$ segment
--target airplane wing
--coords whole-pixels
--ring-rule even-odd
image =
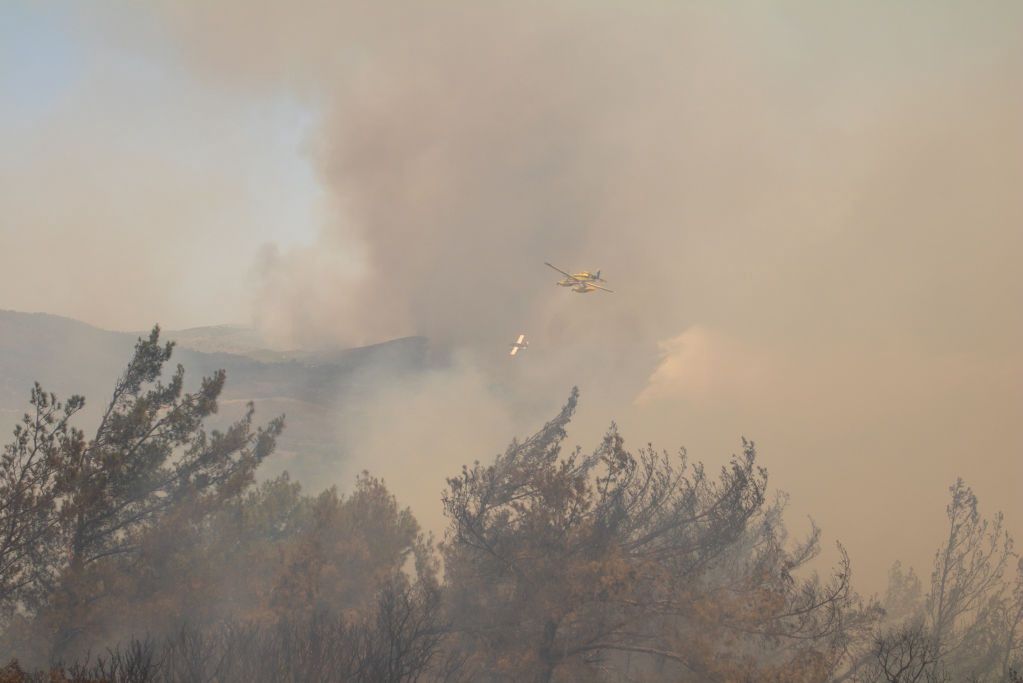
[[[548,262],[544,264],[569,278],[575,279],[571,274],[564,271],[560,269]]]
[[[596,284],[592,281],[584,283],[590,286],[610,293],[614,293],[614,291]]]
[[[520,334],[516,342],[516,344],[522,344],[522,343],[524,340],[525,335],[524,334]]]
[[[519,347],[513,347],[509,355],[511,356],[515,356],[519,350]]]

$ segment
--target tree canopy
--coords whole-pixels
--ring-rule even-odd
[[[960,480],[951,487],[945,537],[926,585],[913,570],[895,562],[883,600],[863,599],[853,590],[851,561],[840,544],[838,565],[819,574],[820,530],[812,523],[805,538],[791,539],[785,525],[786,496],[771,489],[753,443],[742,439],[740,451],[714,472],[683,450],[630,449],[614,423],[592,453],[565,447],[566,429],[579,402],[576,389],[553,420],[489,461],[476,461],[449,478],[440,498],[449,522],[441,543],[436,545],[380,479],[363,472],[349,491],[306,492],[286,474],[257,483],[255,475],[284,427],[283,416],[257,428],[252,407],[223,429],[210,428],[226,376],[216,372],[186,391],[184,368],[165,369],[174,349],[154,331],[139,341],[90,437],[75,424],[85,400],[77,395],[62,401],[37,385],[30,391],[29,408],[0,457],[0,655],[0,680],[153,681],[620,681],[905,683],[1017,681],[1023,657],[1023,569],[1001,516],[983,517],[975,493]]]

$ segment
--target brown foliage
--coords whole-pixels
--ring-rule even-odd
[[[450,480],[444,501],[451,524],[445,546],[445,563],[453,613],[486,667],[500,680],[539,680],[592,678],[618,664],[615,653],[641,656],[683,680],[739,680],[757,674],[762,680],[819,681],[840,655],[842,634],[853,605],[847,560],[829,582],[797,581],[791,573],[816,553],[817,534],[790,551],[784,548],[778,510],[764,511],[766,472],[756,466],[752,443],[713,479],[681,452],[676,459],[648,448],[632,456],[614,426],[593,455],[561,455],[560,447],[577,398],[575,391],[559,416],[522,444],[515,443],[491,465],[476,464]]]
[[[1013,584],[1006,577],[1015,554],[1000,517],[982,519],[973,492],[960,481],[952,489],[948,539],[938,553],[927,596],[913,572],[893,567],[885,622],[875,605],[864,606],[851,589],[850,563],[843,549],[838,567],[826,578],[804,570],[819,549],[820,532],[792,543],[783,525],[784,496],[767,499],[767,477],[750,442],[715,475],[686,457],[644,448],[630,453],[614,424],[593,454],[561,451],[578,395],[575,390],[559,415],[523,443],[514,442],[490,464],[476,463],[449,480],[443,501],[450,523],[440,555],[380,480],[363,473],[349,496],[333,488],[309,497],[286,475],[253,487],[253,471],[272,449],[283,422],[253,430],[251,410],[224,433],[204,430],[225,380],[222,373],[205,379],[197,393],[184,393],[182,369],[160,381],[172,347],[159,345],[158,330],[138,345],[92,440],[69,425],[83,399],[62,403],[36,386],[32,406],[0,460],[0,605],[4,618],[0,649],[19,656],[0,671],[0,681],[132,682],[165,681],[434,681],[673,680],[686,682],[867,683],[928,683],[961,678],[976,683],[1012,681],[1023,651],[1023,563]],[[43,664],[79,657],[79,663],[42,670]]]

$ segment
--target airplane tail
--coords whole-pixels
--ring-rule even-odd
[[[601,272],[599,269],[596,273],[596,279],[599,280],[601,279]]]

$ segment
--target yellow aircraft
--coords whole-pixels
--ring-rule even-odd
[[[525,340],[525,334],[520,334],[517,339],[511,346],[510,356],[514,356],[521,350],[528,348],[529,342]]]
[[[544,264],[557,271],[566,277],[556,283],[558,286],[569,287],[576,293],[588,293],[599,289],[613,294],[613,291],[596,283],[605,281],[600,276],[600,269],[595,273],[591,273],[587,271],[571,274],[560,269],[548,262]]]

